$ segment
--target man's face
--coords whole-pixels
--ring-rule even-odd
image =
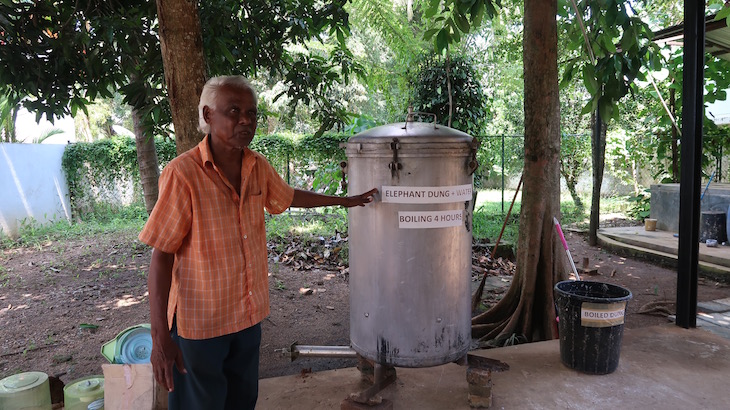
[[[228,86],[219,88],[215,102],[216,109],[205,105],[203,112],[205,121],[210,125],[211,138],[215,139],[217,143],[241,150],[248,146],[254,137],[257,125],[257,109],[252,92]]]

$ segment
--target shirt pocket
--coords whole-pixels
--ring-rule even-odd
[[[250,233],[259,236],[265,236],[264,200],[263,195],[260,193],[255,195],[250,195],[246,198],[244,210],[245,215],[243,216],[248,223],[252,232]]]

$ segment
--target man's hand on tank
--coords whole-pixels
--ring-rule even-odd
[[[363,206],[374,201],[374,195],[379,192],[377,188],[373,189],[360,195],[351,196],[346,198],[346,202],[342,205],[345,207]]]

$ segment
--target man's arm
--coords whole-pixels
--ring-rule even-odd
[[[309,208],[325,206],[339,205],[345,207],[364,206],[364,205],[373,201],[373,197],[378,191],[377,189],[373,189],[365,193],[359,195],[344,197],[325,195],[303,190],[295,189],[294,196],[292,202],[291,207]]]
[[[174,363],[180,372],[186,373],[181,352],[176,344],[172,340],[168,326],[167,315],[167,309],[171,285],[174,254],[166,253],[153,248],[148,280],[148,285],[150,312],[151,332],[153,343],[151,355],[151,360],[155,377],[158,383],[169,391],[174,389],[173,382],[172,367]]]

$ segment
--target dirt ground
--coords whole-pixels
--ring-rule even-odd
[[[19,372],[42,371],[50,375],[57,375],[67,384],[79,378],[102,373],[101,366],[106,361],[100,352],[101,345],[127,327],[149,321],[147,302],[146,274],[150,258],[150,249],[137,241],[135,232],[99,234],[91,238],[66,241],[51,241],[34,246],[0,249],[0,379]],[[355,365],[354,360],[312,359],[304,358],[293,362],[276,352],[294,342],[306,345],[349,345],[349,297],[347,269],[337,262],[339,246],[318,245],[316,241],[312,244],[292,246],[271,244],[270,272],[271,314],[263,323],[260,374],[262,378]],[[676,274],[674,270],[617,256],[587,245],[583,233],[566,232],[574,259],[580,265],[585,256],[600,274],[586,279],[615,283],[633,291],[633,300],[629,303],[626,327],[631,328],[666,323],[666,314],[637,314],[638,310],[647,303],[662,300],[674,301],[676,293]],[[730,297],[730,287],[710,280],[700,279],[698,301],[704,301]],[[501,290],[484,296],[486,300],[497,300]]]

